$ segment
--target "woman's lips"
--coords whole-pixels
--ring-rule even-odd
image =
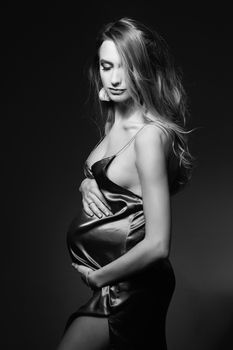
[[[119,94],[123,93],[126,89],[117,89],[109,88],[109,90],[110,90],[112,94]]]

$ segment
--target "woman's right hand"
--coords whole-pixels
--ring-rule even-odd
[[[100,218],[104,215],[109,216],[113,214],[102,193],[99,189],[98,185],[95,179],[89,178],[85,178],[81,183],[79,189],[82,195],[82,198],[83,208],[87,215],[91,216],[95,215]],[[88,203],[92,202],[90,205]]]

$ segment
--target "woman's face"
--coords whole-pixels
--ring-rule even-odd
[[[117,50],[115,43],[111,40],[105,40],[102,44],[99,49],[99,69],[103,87],[104,87],[111,100],[115,102],[125,102],[130,97],[128,89],[125,78],[125,72],[121,60],[121,58]]]

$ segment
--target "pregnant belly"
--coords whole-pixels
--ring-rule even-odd
[[[80,216],[74,218],[74,219],[71,223],[67,233],[67,242],[68,248],[72,261],[78,264],[85,265],[93,269],[97,269],[109,263],[125,253],[127,237],[129,234],[131,223],[131,215],[127,214],[126,208],[124,208],[115,215],[100,218],[94,217],[89,217],[83,209]]]

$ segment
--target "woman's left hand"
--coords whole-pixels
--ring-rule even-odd
[[[81,277],[85,284],[92,289],[96,289],[96,287],[93,282],[91,278],[91,274],[93,273],[93,270],[90,268],[84,265],[80,265],[73,263],[72,262],[72,266],[81,274]]]

